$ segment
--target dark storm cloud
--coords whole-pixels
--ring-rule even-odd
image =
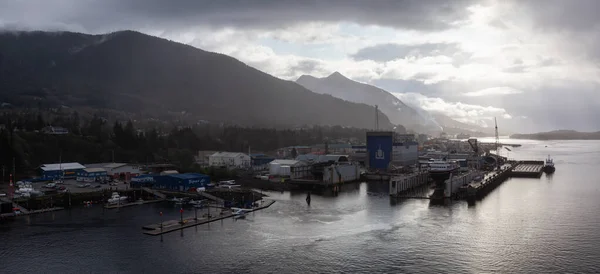
[[[214,1],[204,0],[175,0],[171,1],[155,0],[59,0],[55,1],[41,0],[20,1],[0,0],[0,24],[15,23],[26,27],[41,28],[45,26],[64,26],[94,32],[128,28],[139,28],[168,30],[200,26],[254,28],[275,28],[296,23],[311,21],[339,22],[343,21],[420,30],[437,30],[449,28],[450,23],[465,19],[469,12],[466,7],[481,1],[473,0],[379,0],[373,1],[351,0],[221,0]]]
[[[395,44],[389,43],[391,44],[382,44],[363,48],[359,50],[351,56],[354,59],[359,61],[364,60],[371,60],[379,62],[391,61],[392,60],[404,58],[408,56],[423,56],[442,55],[451,56],[461,51],[457,44],[449,43],[430,43],[414,45],[409,45]]]

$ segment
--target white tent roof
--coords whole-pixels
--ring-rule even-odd
[[[40,167],[43,171],[53,171],[64,170],[81,169],[85,169],[85,166],[82,165],[78,163],[63,163],[61,164],[45,164]]]

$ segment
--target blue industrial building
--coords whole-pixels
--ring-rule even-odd
[[[93,182],[104,181],[108,179],[108,174],[106,170],[102,168],[87,168],[77,172],[77,181],[88,182]]]
[[[264,154],[251,154],[251,165],[254,166],[259,166],[266,165],[276,159],[273,157],[268,156]]]
[[[370,169],[387,170],[392,159],[394,132],[367,132],[367,153],[366,166]]]
[[[41,180],[48,181],[60,179],[69,179],[76,178],[78,173],[86,167],[78,163],[60,163],[58,164],[45,164],[40,166]]]
[[[131,187],[150,187],[156,189],[160,189],[176,191],[188,191],[193,188],[206,187],[210,182],[210,176],[196,173],[187,173],[183,174],[152,175],[142,175],[132,178],[131,183]]]

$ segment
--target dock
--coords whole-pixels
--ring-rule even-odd
[[[107,209],[115,209],[119,208],[132,206],[139,205],[154,203],[165,201],[166,200],[160,199],[158,200],[148,200],[132,202],[128,203],[116,204],[108,204],[104,205],[104,208]]]
[[[389,190],[390,196],[398,198],[421,198],[425,199],[428,197],[419,188],[423,186],[428,184],[429,180],[429,172],[418,172],[420,173],[406,174],[394,176],[391,176],[389,186]]]
[[[0,214],[0,218],[6,218],[11,217],[24,216],[37,214],[50,212],[64,210],[64,208],[62,207],[51,207],[53,208],[48,208],[36,210],[32,210],[22,211],[18,214],[13,212],[14,213],[6,213]]]
[[[528,178],[540,178],[543,172],[544,161],[519,161],[516,165],[512,170],[511,177]]]
[[[147,235],[156,236],[200,225],[236,216],[230,212],[218,216],[210,218],[211,217],[195,218],[184,218],[182,223],[181,220],[170,220],[160,223],[147,225],[142,227],[145,231],[142,232]],[[248,210],[248,212],[252,212],[264,209],[269,207],[275,203],[275,201],[271,200],[260,206],[252,209]]]
[[[476,199],[480,199],[484,197],[498,186],[508,179],[511,175],[513,170],[518,164],[514,163],[505,165],[500,169],[487,174],[483,180],[479,182],[474,182],[469,184],[466,188],[467,191],[466,196],[467,200],[472,201]]]
[[[147,192],[152,194],[161,199],[166,199],[166,195],[157,190],[151,189],[146,187],[142,187],[141,189]]]

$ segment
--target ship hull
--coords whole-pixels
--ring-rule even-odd
[[[545,172],[547,174],[551,174],[555,172],[555,167],[553,166],[544,166],[543,168],[543,172]]]
[[[456,168],[451,170],[445,171],[429,171],[430,176],[433,181],[437,183],[443,183],[447,180],[449,179],[451,174],[457,174],[459,170],[459,168]]]

